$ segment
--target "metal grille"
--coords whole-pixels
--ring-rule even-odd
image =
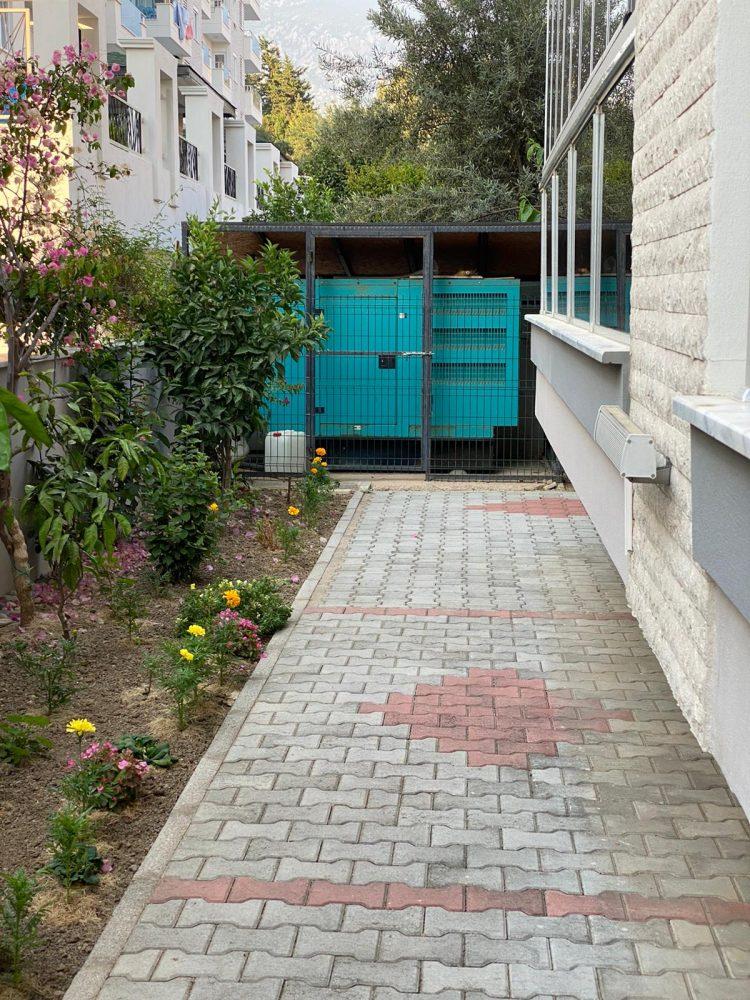
[[[535,371],[530,359],[530,330],[522,316],[539,310],[539,282],[520,282],[514,279],[435,278],[432,284],[432,344],[423,351],[423,280],[419,278],[317,279],[314,303],[331,329],[325,345],[312,359],[314,400],[306,400],[306,359],[285,364],[285,382],[269,394],[269,433],[261,458],[259,442],[252,462],[280,475],[306,471],[305,415],[313,410],[315,445],[326,447],[331,465],[339,471],[423,471],[434,478],[465,476],[507,479],[534,479],[559,475],[561,471],[534,416]],[[424,457],[423,413],[429,413],[429,458]]]
[[[199,180],[198,167],[198,148],[181,136],[179,138],[179,155],[180,173],[185,176],[195,180]]]
[[[109,136],[111,140],[135,152],[143,153],[142,141],[142,118],[140,112],[115,95],[110,94],[108,98],[109,126]]]

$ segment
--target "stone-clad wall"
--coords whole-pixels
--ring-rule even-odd
[[[635,89],[633,272],[631,339],[631,417],[654,436],[657,447],[673,461],[670,487],[635,486],[633,509],[634,532],[628,591],[632,608],[700,742],[709,740],[711,637],[707,621],[711,597],[708,578],[692,557],[689,426],[671,414],[673,395],[705,392],[708,282],[713,162],[713,99],[717,0],[639,0],[637,7]]]

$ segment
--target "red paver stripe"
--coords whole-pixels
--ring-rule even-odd
[[[535,619],[553,621],[571,620],[594,621],[611,621],[636,622],[636,618],[628,612],[560,611],[513,609],[478,609],[435,607],[427,608],[405,607],[324,606],[308,605],[303,614],[308,615],[319,614],[409,617],[446,617],[487,618],[495,620],[518,620]]]
[[[222,876],[211,880],[164,878],[157,885],[149,902],[160,903],[177,899],[194,899],[231,904],[254,900],[279,900],[297,905],[322,906],[332,903],[350,903],[377,910],[411,907],[436,908],[460,912],[496,911],[501,912],[521,912],[533,916],[563,917],[571,914],[598,915],[612,919],[644,922],[653,918],[678,919],[709,926],[728,924],[737,921],[750,923],[750,903],[735,902],[704,896],[669,898],[651,898],[632,893],[607,892],[596,895],[575,895],[556,890],[492,891],[479,886],[449,886],[437,888],[419,888],[400,883],[339,884],[323,880],[264,881],[251,878]]]
[[[585,508],[580,500],[561,497],[549,498],[532,498],[474,505],[468,505],[463,509],[491,512],[501,512],[511,514],[522,514],[528,516],[537,516],[559,518],[564,518],[578,516],[588,516]]]

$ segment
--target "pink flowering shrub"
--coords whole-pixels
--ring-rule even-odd
[[[109,741],[92,741],[80,754],[78,758],[69,758],[66,765],[66,773],[61,783],[61,790],[65,798],[84,809],[113,809],[134,800],[138,793],[143,779],[150,769],[146,762],[135,757],[131,750],[119,750]]]
[[[260,658],[263,651],[263,646],[259,633],[258,627],[251,621],[230,608],[226,608],[217,615],[211,632],[214,642],[223,644],[232,655],[242,657],[254,661]]]

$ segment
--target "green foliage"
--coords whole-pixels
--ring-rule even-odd
[[[64,608],[66,591],[76,590],[87,563],[97,563],[111,555],[117,538],[130,534],[130,520],[122,510],[124,493],[132,482],[143,477],[147,470],[158,468],[159,461],[148,426],[139,421],[127,422],[128,400],[118,384],[89,371],[84,378],[57,384],[49,373],[42,373],[29,378],[30,403],[48,432],[52,443],[33,464],[35,479],[25,490],[22,513],[38,537],[41,552],[50,565],[52,578],[59,594],[58,612],[65,636],[70,635]],[[137,419],[138,412],[129,415]]]
[[[144,776],[148,770],[148,765],[134,756],[130,750],[119,751],[110,741],[95,742],[89,744],[76,761],[71,758],[68,764],[68,770],[61,783],[60,787],[64,798],[84,810],[93,809],[111,810],[135,800]]]
[[[282,518],[278,518],[274,523],[275,535],[282,550],[286,561],[288,561],[296,555],[299,550],[300,536],[301,532],[299,526]]]
[[[198,445],[198,435],[193,429],[185,427],[178,436],[159,476],[152,479],[151,486],[144,499],[144,509],[146,517],[146,545],[155,568],[164,577],[173,582],[183,581],[190,578],[200,563],[215,547],[221,522],[218,513],[209,508],[220,492],[219,481],[208,458]]]
[[[203,588],[189,591],[183,600],[176,619],[177,634],[183,634],[191,624],[199,624],[208,630],[219,612],[229,607],[256,624],[262,636],[268,636],[281,629],[291,615],[291,609],[280,596],[278,583],[269,577],[262,577],[253,581],[236,581],[224,580],[212,583]],[[239,605],[230,604],[223,595],[230,590],[236,590],[240,598]]]
[[[285,155],[295,160],[305,155],[309,148],[316,128],[319,116],[314,107],[311,90],[303,68],[295,67],[289,58],[281,53],[278,47],[261,37],[262,72],[250,78],[260,93],[263,110],[263,130]]]
[[[12,645],[13,656],[18,667],[36,683],[45,700],[47,714],[51,714],[54,710],[67,702],[75,691],[75,671],[77,660],[76,639],[64,638],[54,642],[17,640]]]
[[[183,730],[187,724],[191,713],[199,698],[201,686],[208,676],[208,670],[206,660],[209,650],[206,644],[202,644],[201,649],[196,649],[196,644],[188,640],[184,642],[165,642],[160,654],[153,664],[155,677],[158,683],[173,700],[179,729]],[[190,653],[189,657],[184,656],[185,652]]]
[[[425,185],[427,178],[427,171],[425,166],[406,161],[391,163],[366,163],[359,167],[348,166],[348,189],[351,195],[375,198],[400,191],[404,189],[417,190]]]
[[[334,192],[316,178],[301,176],[293,183],[288,183],[279,175],[274,175],[267,181],[262,181],[257,184],[257,211],[247,218],[251,221],[290,222],[294,221],[311,222],[331,222],[334,218]]]
[[[39,889],[35,879],[20,868],[13,872],[0,873],[0,951],[4,956],[10,969],[12,981],[17,984],[21,979],[24,957],[39,945],[38,929],[45,912],[39,908],[34,908],[34,902]]]
[[[317,525],[321,513],[330,501],[335,490],[335,484],[330,475],[327,466],[323,459],[325,453],[324,449],[319,449],[323,454],[315,457],[308,473],[296,483],[295,489],[303,517],[310,526]]]
[[[13,393],[4,388],[0,387],[0,472],[7,472],[10,468],[12,455],[11,422],[16,421],[30,440],[39,445],[50,445],[51,441],[47,431],[32,408],[22,401]]]
[[[143,618],[147,609],[145,598],[133,578],[119,577],[113,582],[109,595],[109,606],[115,620],[125,627],[129,638],[131,642],[138,630],[139,620]]]
[[[175,257],[171,294],[165,296],[148,345],[150,354],[162,378],[180,424],[192,424],[222,477],[222,486],[230,485],[234,443],[265,427],[263,407],[269,385],[282,379],[286,358],[298,359],[303,351],[319,344],[325,327],[319,318],[304,319],[298,269],[291,254],[269,243],[256,258],[239,259],[221,245],[215,219],[199,221],[194,218],[189,221],[190,254]]]
[[[98,884],[104,861],[95,846],[90,843],[93,836],[93,829],[89,812],[80,810],[72,805],[66,805],[50,817],[47,842],[52,857],[46,866],[46,870],[55,876],[68,891],[68,897],[73,884]]]
[[[53,745],[51,740],[39,734],[39,731],[48,727],[51,721],[46,717],[20,714],[13,714],[0,721],[0,761],[17,766],[34,756],[46,753]]]
[[[179,759],[172,756],[168,742],[160,741],[148,735],[127,735],[121,736],[116,742],[116,747],[122,751],[129,751],[134,757],[147,763],[151,766],[163,768],[171,767]]]

